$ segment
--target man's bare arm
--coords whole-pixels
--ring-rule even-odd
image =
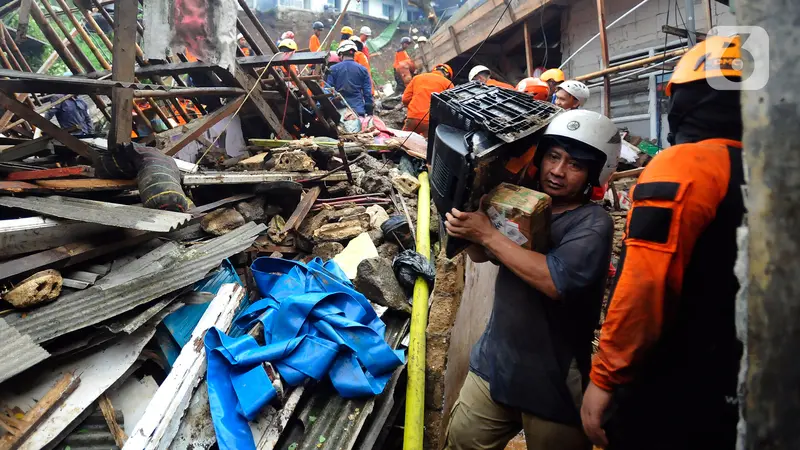
[[[499,261],[527,283],[550,298],[557,300],[561,297],[553,281],[547,262],[546,255],[523,248],[499,232],[495,230],[484,243],[485,248],[489,250]]]

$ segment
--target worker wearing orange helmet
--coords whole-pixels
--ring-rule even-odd
[[[408,85],[405,90],[402,97],[402,102],[408,109],[407,117],[403,127],[403,131],[413,131],[425,137],[428,135],[429,121],[429,113],[431,102],[431,95],[453,87],[451,80],[454,74],[452,68],[446,64],[437,64],[431,72],[421,74],[414,77]]]
[[[530,95],[536,100],[547,101],[550,99],[550,89],[548,84],[540,79],[534,77],[530,77],[522,80],[517,84],[516,89],[517,91],[526,93]]]
[[[733,271],[737,253],[736,233],[745,213],[743,197],[742,122],[738,90],[715,90],[712,85],[723,78],[741,79],[740,38],[712,36],[692,48],[679,61],[665,90],[671,98],[668,114],[671,147],[657,154],[645,169],[631,193],[633,204],[627,220],[623,251],[590,376],[591,381],[584,396],[581,414],[585,431],[595,444],[615,449],[735,449],[739,414],[737,380],[743,348],[735,330],[735,298],[739,285]]]
[[[548,69],[541,74],[539,78],[548,84],[550,88],[550,95],[553,101],[555,100],[553,97],[559,84],[565,81],[565,76],[562,70],[558,69]]]

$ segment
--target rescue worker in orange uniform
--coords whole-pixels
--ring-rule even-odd
[[[237,36],[237,43],[239,48],[244,56],[251,56],[252,53],[248,43],[247,42],[243,35],[244,34],[239,33]]]
[[[283,39],[278,46],[279,50],[283,53],[292,53],[297,51],[298,47],[295,41],[291,39]],[[290,65],[287,67],[280,67],[286,78],[290,78],[290,71],[292,71],[296,76],[298,72],[296,65]],[[293,86],[293,83],[290,84]]]
[[[429,125],[429,113],[431,102],[431,94],[441,92],[454,86],[450,80],[453,76],[453,70],[448,64],[438,64],[431,72],[418,75],[414,77],[406,88],[402,98],[402,102],[408,109],[407,117],[403,127],[403,131],[413,131],[427,138]]]
[[[311,52],[315,52],[319,51],[321,46],[320,37],[321,33],[324,28],[324,24],[319,21],[313,23],[312,27],[313,29],[313,33],[310,39],[309,44],[309,48]]]
[[[363,45],[363,52],[367,58],[370,58],[369,50],[366,44],[367,40],[371,37],[372,33],[370,26],[362,26],[360,30],[359,39]]]
[[[548,101],[550,97],[550,92],[549,85],[545,82],[542,81],[538,78],[530,77],[522,80],[517,84],[516,89],[517,91],[527,93],[537,100],[544,101]]]
[[[361,40],[358,36],[354,36],[350,38],[356,45],[357,50],[355,54],[354,59],[356,62],[364,67],[370,75],[370,80],[372,87],[372,92],[374,96],[375,92],[374,82],[372,79],[371,68],[370,63],[368,57],[364,52],[366,48]]]
[[[394,77],[397,84],[397,92],[402,93],[406,86],[406,82],[404,82],[403,78],[399,72],[403,61],[413,61],[408,54],[407,50],[412,41],[408,36],[401,38],[401,48],[396,51],[393,65],[394,73]],[[414,71],[412,69],[412,77]],[[406,62],[406,69],[408,66]]]
[[[558,69],[548,69],[540,75],[540,79],[549,84],[550,89],[551,102],[555,102],[555,93],[559,85],[565,81],[565,76],[562,70]]]
[[[712,85],[723,78],[741,79],[741,70],[734,69],[741,54],[739,37],[710,36],[687,52],[677,64],[665,91],[671,97],[668,115],[671,147],[657,154],[641,175],[632,192],[632,208],[628,217],[622,256],[590,376],[591,382],[585,393],[581,414],[585,431],[595,444],[613,449],[684,450],[735,449],[739,414],[737,380],[743,348],[735,330],[735,298],[739,285],[733,269],[737,254],[736,231],[741,224],[745,210],[743,197],[742,122],[738,90],[715,90]]]
[[[478,81],[490,86],[495,86],[513,90],[515,87],[507,83],[495,80],[491,76],[491,72],[489,68],[485,66],[481,65],[477,65],[470,70],[469,77],[469,81]]]

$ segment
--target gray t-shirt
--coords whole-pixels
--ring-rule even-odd
[[[519,409],[543,419],[566,424],[580,424],[580,416],[566,382],[569,366],[575,362],[586,384],[590,362],[593,333],[598,321],[610,259],[613,235],[613,220],[601,206],[591,203],[553,216],[551,224],[551,249],[546,256],[549,270],[561,299],[553,300],[529,285],[502,264],[496,282],[493,310],[485,331],[473,348],[470,357],[470,369],[489,382],[493,401]]]

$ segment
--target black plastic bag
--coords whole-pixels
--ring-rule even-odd
[[[435,269],[429,260],[419,253],[413,250],[404,250],[395,257],[392,264],[393,270],[398,281],[408,294],[412,292],[417,278],[421,276],[428,282],[431,292],[435,281]]]

